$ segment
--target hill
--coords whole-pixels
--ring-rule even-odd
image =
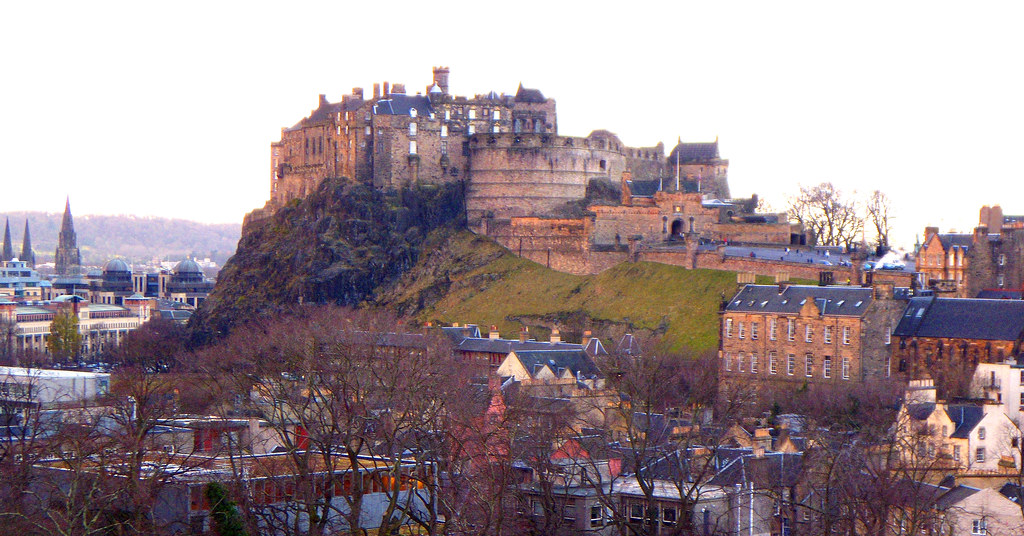
[[[435,234],[424,247],[426,255],[394,285],[378,294],[376,303],[424,321],[444,323],[480,323],[483,331],[495,324],[504,336],[516,337],[521,325],[527,325],[533,338],[548,338],[551,327],[558,327],[564,340],[579,341],[584,330],[590,330],[608,340],[615,340],[624,332],[661,335],[670,350],[690,349],[699,352],[717,349],[718,310],[721,299],[736,290],[736,275],[730,272],[698,270],[647,262],[624,263],[597,275],[581,276],[557,272],[534,262],[519,258],[489,239],[466,231]]]
[[[131,262],[145,262],[153,259],[177,260],[187,257],[208,258],[222,264],[233,254],[241,232],[241,224],[206,224],[187,220],[123,215],[74,215],[74,223],[84,265],[101,265],[113,257],[122,257]],[[21,212],[0,213],[0,219],[9,218],[16,254],[20,254],[25,220],[29,221],[33,248],[38,263],[52,262],[63,213]]]

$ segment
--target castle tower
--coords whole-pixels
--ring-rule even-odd
[[[9,224],[9,219],[6,220],[2,252],[0,255],[0,261],[9,261],[14,258],[12,241]]]
[[[32,248],[28,221],[26,217],[22,249],[20,260],[25,261],[30,268],[35,268],[35,256]]]
[[[77,246],[77,237],[74,230],[72,218],[70,210],[70,203],[68,198],[63,218],[62,225],[59,233],[58,244],[55,255],[55,267],[58,275],[68,275],[72,273],[73,267],[78,267],[81,263],[79,248]]]
[[[433,80],[435,85],[437,85],[443,94],[448,94],[449,86],[448,82],[449,74],[449,67],[433,67]]]

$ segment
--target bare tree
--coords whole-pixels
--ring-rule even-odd
[[[801,186],[799,195],[789,199],[788,213],[791,219],[803,225],[805,229],[811,230],[818,245],[852,247],[856,242],[864,224],[856,199],[848,198],[830,182],[825,182],[815,186]]]
[[[866,206],[868,221],[873,228],[876,238],[876,244],[880,254],[889,249],[889,235],[891,231],[891,201],[888,196],[879,190],[874,190],[868,198]]]

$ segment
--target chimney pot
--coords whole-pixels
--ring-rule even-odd
[[[526,342],[528,339],[529,332],[527,327],[523,326],[520,330],[519,337],[519,341],[522,342]]]
[[[552,330],[550,338],[550,342],[553,343],[560,343],[561,341],[560,333],[557,327]]]
[[[489,338],[492,340],[496,340],[500,338],[500,333],[496,325],[491,325],[490,327]]]

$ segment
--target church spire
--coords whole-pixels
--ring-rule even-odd
[[[35,256],[32,247],[28,220],[26,217],[23,239],[22,251],[20,260],[25,261],[29,267],[34,268],[35,266]]]
[[[80,257],[80,252],[77,246],[77,237],[73,226],[73,222],[70,209],[70,203],[68,197],[58,240],[58,244],[55,255],[55,268],[58,275],[70,275],[72,267],[80,266],[81,262]]]
[[[11,236],[9,222],[9,217],[5,224],[5,230],[2,250],[2,254],[0,254],[0,261],[9,261],[14,258],[12,241]]]

